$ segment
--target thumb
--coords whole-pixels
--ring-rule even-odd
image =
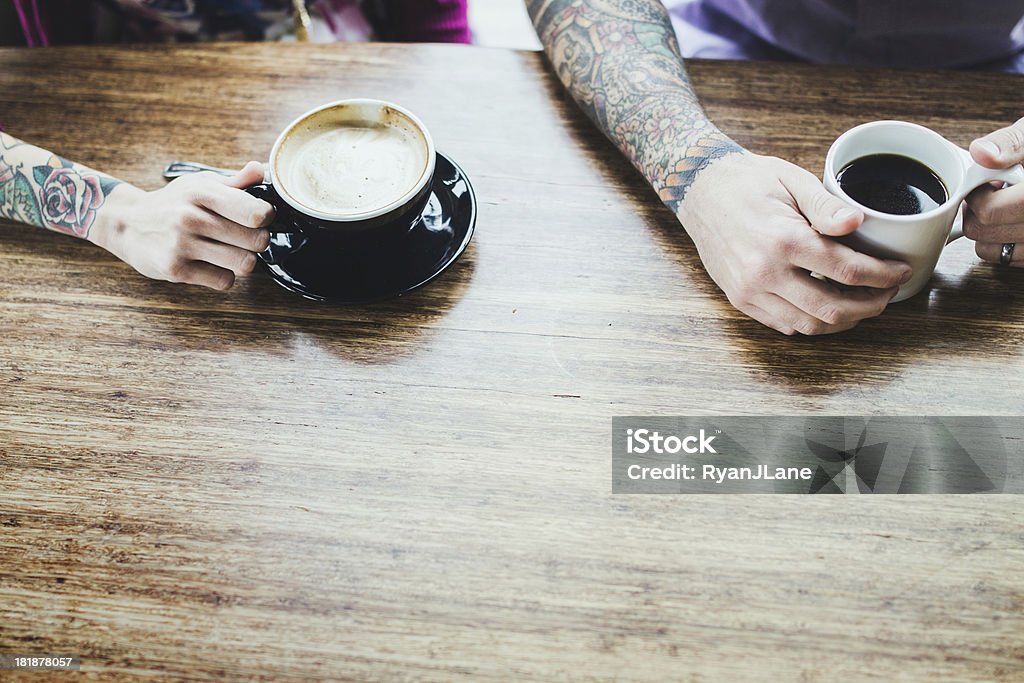
[[[973,159],[979,164],[985,167],[995,169],[1008,168],[1013,165],[1024,161],[1024,117],[1012,125],[998,130],[972,142],[970,146],[970,152]]]
[[[798,169],[783,181],[800,211],[815,230],[823,235],[838,236],[850,234],[860,226],[864,219],[863,213],[827,191],[818,179],[802,169]]]
[[[264,182],[265,176],[265,170],[263,164],[257,161],[250,161],[240,170],[230,177],[227,176],[223,177],[223,183],[231,187],[242,189]]]

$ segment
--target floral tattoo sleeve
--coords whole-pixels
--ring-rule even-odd
[[[557,75],[586,113],[646,177],[665,204],[675,213],[698,173],[713,160],[743,150],[707,119],[688,80],[669,15],[659,0],[527,0],[527,8]]]
[[[88,236],[97,212],[113,189],[120,181],[59,157],[0,132],[0,217],[17,221],[84,238]]]

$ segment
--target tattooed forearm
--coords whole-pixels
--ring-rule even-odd
[[[647,178],[665,204],[675,213],[698,173],[714,159],[743,150],[708,120],[688,80],[669,15],[659,0],[527,0],[527,6],[540,39],[559,77],[586,113]]]
[[[86,238],[98,212],[113,189],[120,181],[59,157],[0,132],[0,217]]]

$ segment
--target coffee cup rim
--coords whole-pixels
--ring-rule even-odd
[[[868,207],[855,200],[844,191],[833,168],[837,150],[843,142],[866,129],[884,126],[895,126],[911,128],[925,133],[933,137],[958,158],[963,167],[959,154],[962,150],[937,132],[925,126],[911,122],[896,120],[878,120],[863,123],[847,130],[834,140],[826,154],[825,165],[825,173],[835,186],[832,191],[862,211],[866,217],[871,217],[899,223],[915,223],[940,215],[949,210],[954,203],[958,207],[963,198],[958,196],[960,188],[955,188],[957,192],[948,186],[948,180],[940,177],[946,188],[948,196],[945,202],[928,211],[916,214],[891,214]],[[915,159],[919,163],[924,163]]]
[[[344,223],[364,221],[375,218],[396,210],[414,199],[432,179],[436,163],[436,151],[433,140],[427,128],[420,118],[403,106],[388,101],[371,98],[350,98],[326,103],[305,112],[291,121],[278,136],[272,148],[267,166],[266,181],[273,185],[280,197],[294,209],[306,215],[325,221]],[[367,105],[394,110],[409,120],[423,138],[426,146],[427,159],[423,172],[415,184],[403,195],[384,206],[359,212],[345,213],[335,213],[322,211],[307,205],[294,198],[276,178],[276,161],[281,148],[295,127],[310,118],[323,111],[344,106],[360,106]]]

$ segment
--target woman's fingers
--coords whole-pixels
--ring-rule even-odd
[[[250,228],[264,228],[269,226],[274,218],[274,210],[270,204],[247,193],[240,189],[234,188],[220,182],[204,182],[194,187],[194,199],[197,204],[239,225]]]
[[[200,237],[257,253],[264,251],[270,245],[270,234],[268,230],[261,228],[245,227],[231,220],[207,211],[203,212],[195,217],[191,230]]]
[[[257,256],[251,251],[226,244],[202,239],[196,239],[186,256],[191,260],[205,262],[230,271],[237,276],[243,276],[251,273],[257,265]]]
[[[191,284],[203,286],[220,291],[230,289],[236,280],[233,271],[202,261],[182,261],[175,265],[169,273],[169,281],[177,283]]]

